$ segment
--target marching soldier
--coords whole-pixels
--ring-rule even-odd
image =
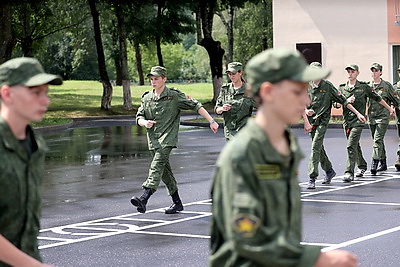
[[[148,200],[152,194],[156,191],[161,181],[167,186],[168,193],[172,198],[173,203],[169,208],[165,210],[165,214],[172,214],[183,210],[183,205],[179,196],[178,191],[177,183],[172,171],[169,161],[171,150],[177,146],[181,110],[194,110],[210,122],[210,128],[215,134],[219,126],[210,115],[202,106],[202,104],[176,89],[166,87],[167,71],[164,67],[156,66],[151,68],[151,72],[147,75],[150,79],[153,90],[144,94],[141,101],[141,105],[137,111],[136,120],[138,125],[147,128],[147,132],[148,146],[151,151],[153,158],[149,171],[148,177],[142,186],[144,190],[143,194],[139,197],[133,196],[130,203],[136,207],[138,212],[145,213]]]
[[[249,117],[251,117],[254,106],[255,108],[255,103],[253,99],[245,95],[246,82],[243,78],[242,64],[239,62],[230,62],[226,71],[231,81],[231,83],[224,84],[221,88],[219,96],[216,103],[215,110],[216,114],[223,114],[224,122],[224,130],[225,138],[229,140],[242,128],[244,127]]]

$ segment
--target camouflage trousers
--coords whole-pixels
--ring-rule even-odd
[[[325,134],[327,129],[327,125],[315,125],[311,131],[310,134],[312,141],[311,151],[310,156],[308,167],[308,174],[310,178],[314,178],[318,177],[318,167],[320,162],[323,170],[326,171],[332,168],[332,164],[329,159],[324,148],[323,142]]]
[[[377,160],[387,159],[386,158],[386,152],[384,142],[384,137],[386,133],[388,126],[389,125],[385,123],[383,124],[380,123],[376,124],[370,124],[369,126],[371,131],[373,142],[373,144],[372,159]]]
[[[168,190],[168,194],[171,195],[177,191],[177,183],[172,171],[169,161],[169,156],[173,147],[165,147],[163,148],[158,148],[154,150],[151,150],[153,157],[149,171],[148,177],[146,181],[141,185],[145,188],[150,188],[154,192],[156,191],[162,179]]]
[[[363,128],[363,126],[349,128],[345,126],[344,128],[346,137],[347,139],[347,159],[345,173],[349,173],[353,175],[354,175],[355,164],[356,165],[357,163],[358,168],[361,169],[366,170],[367,168],[367,163],[363,157],[361,147],[359,143],[361,136]]]

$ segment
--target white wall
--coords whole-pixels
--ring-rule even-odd
[[[322,43],[322,63],[333,71],[329,79],[337,86],[347,80],[347,74],[343,67],[351,63],[359,64],[360,70],[359,80],[370,81],[370,64],[376,61],[383,65],[383,79],[390,80],[389,61],[388,29],[387,24],[387,2],[382,0],[273,0],[273,7],[274,47],[295,49],[297,43]]]

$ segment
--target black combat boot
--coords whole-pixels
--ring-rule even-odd
[[[380,159],[380,165],[378,169],[377,168],[377,172],[387,171],[385,170],[387,170],[387,166],[386,159],[382,159],[381,161]]]
[[[376,175],[377,171],[378,163],[379,165],[379,160],[377,160],[373,159],[372,162],[371,166],[371,170],[370,171],[372,175]]]
[[[141,213],[145,213],[146,211],[146,205],[148,200],[153,193],[151,189],[149,188],[144,188],[144,192],[143,193],[139,198],[134,196],[131,199],[131,204],[137,207],[137,211]]]
[[[395,163],[395,167],[397,171],[400,171],[400,156],[398,156],[397,161]]]
[[[173,202],[173,203],[169,208],[165,210],[165,214],[173,214],[178,213],[178,212],[183,210],[183,205],[180,198],[177,190],[176,192],[171,195]]]

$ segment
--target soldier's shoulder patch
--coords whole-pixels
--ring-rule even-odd
[[[259,179],[279,179],[281,178],[281,174],[280,165],[276,164],[255,164],[255,166],[254,166]]]
[[[254,215],[246,213],[241,213],[236,215],[233,221],[233,227],[235,231],[235,232],[244,237],[249,238],[253,237],[255,234],[261,223],[260,219]]]

